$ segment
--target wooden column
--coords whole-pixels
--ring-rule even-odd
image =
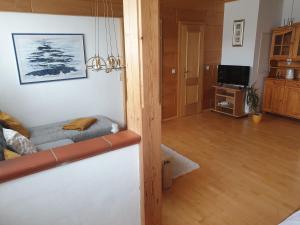
[[[161,133],[161,115],[160,92],[159,43],[159,0],[123,0],[124,31],[125,39],[126,70],[127,78],[127,117],[128,129],[140,134],[142,138],[140,146],[140,160],[142,185],[141,189],[142,197],[141,195],[142,224],[149,225],[161,225],[161,166],[160,155]]]

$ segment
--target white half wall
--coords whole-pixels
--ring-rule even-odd
[[[67,16],[21,13],[10,13],[0,12],[0,47],[1,51],[0,70],[0,110],[5,111],[13,115],[27,126],[31,127],[85,116],[89,116],[99,114],[106,116],[124,125],[123,90],[123,83],[120,78],[122,72],[115,72],[109,75],[104,72],[88,72],[88,79],[61,81],[45,83],[22,85],[19,84],[18,74],[12,38],[12,33],[81,33],[85,34],[86,56],[87,58],[94,55],[94,22],[93,17]],[[104,18],[100,20],[101,37],[100,42],[103,55],[107,55],[105,36]],[[121,44],[121,21],[116,18],[118,40]]]
[[[237,1],[225,3],[224,18],[223,34],[223,38],[222,55],[221,64],[226,65],[234,65],[253,66],[256,38],[257,24],[259,8],[259,0],[241,0]],[[232,47],[233,24],[234,20],[239,20],[241,19],[245,19],[244,43],[243,47]]]
[[[284,21],[288,22],[287,21],[287,19],[291,16],[292,4],[293,0],[283,0],[283,4],[282,19],[282,25],[284,25]],[[293,17],[295,20],[295,22],[300,22],[300,2],[299,0],[295,0],[294,7]]]
[[[51,169],[15,180],[0,184],[0,225],[140,225],[140,186],[139,163],[139,145],[134,145],[128,147]]]

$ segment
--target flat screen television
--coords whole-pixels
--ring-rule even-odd
[[[244,86],[248,86],[249,82],[250,68],[249,66],[244,66],[224,65],[219,65],[218,68],[218,83],[223,84],[233,85]]]

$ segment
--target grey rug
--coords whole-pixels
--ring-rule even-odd
[[[173,172],[173,178],[176,178],[182,176],[195,170],[201,167],[196,163],[187,158],[180,154],[175,151],[167,146],[162,144],[161,147],[161,149],[166,156],[168,156],[172,158]]]

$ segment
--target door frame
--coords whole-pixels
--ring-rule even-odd
[[[195,21],[179,21],[178,24],[178,68],[177,95],[178,102],[177,107],[177,118],[184,117],[184,105],[182,96],[183,92],[184,73],[183,70],[181,60],[180,60],[182,56],[181,50],[182,36],[182,26],[185,25],[199,25],[203,31],[202,38],[204,46],[205,44],[205,32],[206,26],[203,22]],[[203,101],[204,89],[203,91],[204,84],[203,86],[204,80],[204,48],[202,48],[200,53],[201,67],[203,68],[199,68],[202,70],[201,81],[202,79],[201,86],[200,98],[201,100],[201,111],[203,107]]]

